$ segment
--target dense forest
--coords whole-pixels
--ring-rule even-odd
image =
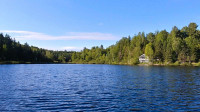
[[[86,48],[79,52],[58,51],[54,51],[38,48],[39,47],[30,46],[26,43],[23,45],[11,38],[7,35],[0,34],[0,61],[19,61],[37,63],[55,62],[60,63],[82,63],[105,64],[126,64],[133,65],[139,63],[139,56],[143,54],[149,57],[151,63],[167,64],[174,63],[178,64],[191,63],[196,62],[194,63],[200,62],[200,31],[196,28],[199,26],[195,23],[191,23],[179,30],[175,25],[170,32],[165,31],[167,30],[157,31],[154,33],[151,32],[147,34],[139,32],[138,34],[132,37],[128,36],[129,37],[124,37],[115,44],[107,48],[104,48],[103,45],[94,47],[90,49]]]
[[[27,62],[32,63],[51,63],[56,62],[58,63],[70,61],[72,52],[62,51],[54,51],[38,48],[39,47],[30,46],[26,43],[23,45],[18,42],[17,42],[8,35],[6,33],[5,37],[3,34],[0,34],[0,62],[11,62],[23,63]]]
[[[80,52],[75,52],[73,53],[71,58],[72,62],[77,63],[88,63],[111,64],[127,64],[131,65],[139,63],[139,59],[138,59],[141,54],[146,54],[149,58],[151,62],[151,63],[168,64],[172,63],[181,64],[186,63],[199,62],[200,60],[200,31],[196,28],[199,26],[195,23],[191,23],[187,26],[186,26],[181,29],[178,29],[175,25],[170,32],[165,31],[167,30],[157,31],[154,33],[151,32],[147,34],[139,32],[138,34],[132,37],[128,36],[129,37],[124,37],[115,44],[105,49],[104,50],[103,46],[97,47],[93,47],[90,49],[85,48]]]

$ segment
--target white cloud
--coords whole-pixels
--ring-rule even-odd
[[[63,47],[59,50],[61,50],[74,51],[79,51],[83,50],[83,47],[79,47],[67,46],[68,47]]]
[[[63,47],[42,47],[40,48],[45,48],[49,50],[58,51],[66,51],[64,50],[69,51],[80,51],[84,49],[84,47],[80,47],[70,46],[67,46]]]
[[[70,32],[65,35],[61,36],[55,36],[49,35],[42,33],[27,31],[23,31],[7,30],[0,30],[0,32],[9,34],[10,35],[13,37],[18,39],[19,40],[116,40],[120,38],[112,34],[107,33],[91,32]]]

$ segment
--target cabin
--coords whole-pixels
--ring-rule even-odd
[[[142,63],[148,63],[149,61],[149,60],[148,56],[145,56],[145,54],[142,54],[139,58],[139,62]]]

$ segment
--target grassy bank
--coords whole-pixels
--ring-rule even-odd
[[[59,62],[32,62],[18,61],[0,61],[0,64],[55,64]]]
[[[146,66],[200,66],[200,62],[196,63],[182,63],[177,62],[173,63],[141,63],[137,65]]]
[[[147,66],[200,66],[200,62],[196,63],[185,63],[187,62],[183,63],[176,62],[174,63],[136,63],[132,64],[124,63],[101,63],[87,62],[69,62],[69,64],[103,64],[118,65],[132,65]]]
[[[0,61],[0,64],[30,64],[31,62],[18,61]]]
[[[109,65],[132,65],[147,66],[199,66],[200,68],[200,62],[196,63],[190,63],[192,64],[188,63],[182,63],[177,62],[173,63],[139,63],[135,64],[121,63],[113,63]],[[61,62],[56,62],[58,61],[54,62],[32,62],[16,61],[0,61],[0,64],[110,64],[108,63],[102,63],[86,62],[63,62],[65,63]]]

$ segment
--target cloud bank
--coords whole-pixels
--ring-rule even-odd
[[[83,47],[79,47],[67,46],[68,47],[63,47],[59,50],[61,50],[74,51],[80,51],[84,48]]]
[[[91,32],[70,32],[65,35],[61,36],[55,36],[49,35],[42,33],[27,31],[23,31],[7,30],[0,30],[0,32],[9,34],[10,35],[13,37],[18,39],[19,40],[116,40],[120,38],[112,34],[107,33]]]

